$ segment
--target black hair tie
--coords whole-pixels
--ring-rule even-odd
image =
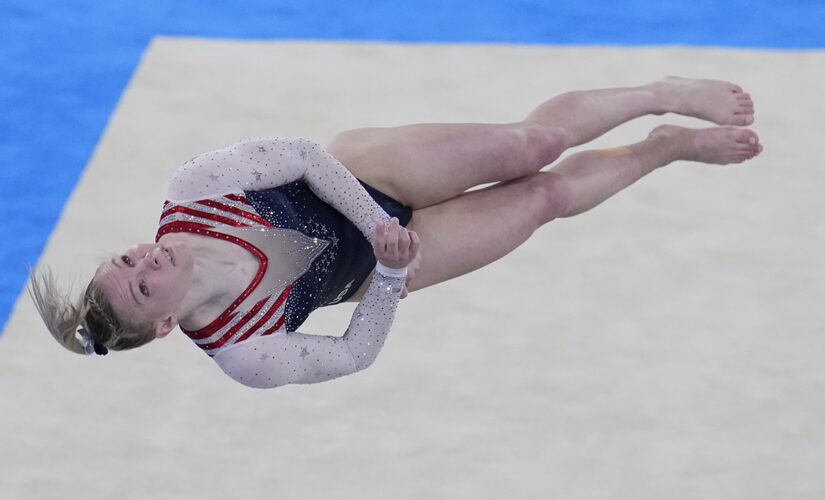
[[[101,355],[105,355],[108,353],[108,349],[103,345],[101,343],[95,342],[94,345],[94,350],[96,354]]]

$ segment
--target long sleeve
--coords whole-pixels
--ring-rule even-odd
[[[317,143],[303,138],[262,138],[242,141],[222,149],[196,156],[182,165],[175,173],[169,183],[167,194],[168,199],[178,203],[195,201],[241,191],[251,191],[264,190],[300,180],[305,182],[316,195],[345,216],[371,241],[374,227],[379,222],[388,220],[389,216],[369,195],[349,170]]]
[[[275,334],[257,338],[228,347],[217,354],[214,359],[226,374],[238,382],[254,388],[272,388],[289,384],[306,384],[326,381],[362,370],[371,365],[378,355],[390,330],[405,278],[391,278],[376,272],[367,291],[354,312],[346,333],[341,337],[310,335],[295,332]]]

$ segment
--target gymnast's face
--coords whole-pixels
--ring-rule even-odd
[[[158,337],[165,336],[177,323],[177,313],[192,276],[193,262],[191,254],[186,246],[179,243],[161,244],[139,244],[98,267],[94,280],[103,287],[115,312],[122,321],[135,325],[150,323],[160,326],[169,326],[155,330]]]

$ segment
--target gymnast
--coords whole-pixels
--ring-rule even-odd
[[[682,160],[724,165],[750,160],[763,150],[755,133],[744,127],[753,123],[753,101],[740,87],[727,82],[669,77],[640,87],[568,92],[542,103],[521,122],[502,124],[427,124],[351,130],[336,135],[325,147],[304,138],[269,138],[246,140],[188,160],[172,175],[154,243],[137,245],[101,264],[81,298],[59,291],[48,268],[32,273],[29,291],[52,336],[65,348],[84,355],[133,348],[169,334],[177,326],[229,376],[244,385],[261,388],[326,381],[364,369],[375,360],[389,332],[399,297],[486,266],[509,253],[547,222],[587,211],[657,168]],[[581,145],[636,117],[669,112],[691,116],[718,124],[711,128],[691,129],[665,125],[655,129],[643,141],[617,148],[579,152],[542,171],[569,148]],[[359,301],[344,336],[309,335],[296,331],[314,309],[344,301]]]

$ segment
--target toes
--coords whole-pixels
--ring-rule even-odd
[[[734,113],[737,117],[737,124],[746,126],[752,124],[754,120],[753,113],[754,115],[754,105],[749,94],[743,93],[737,96],[736,106],[737,108]]]
[[[751,125],[754,121],[753,112],[743,111],[741,112],[735,112],[733,120],[731,124],[740,126],[744,126]]]
[[[755,146],[759,143],[759,139],[758,135],[754,132],[750,130],[744,129],[746,130],[735,130],[735,138],[736,142],[743,144],[747,144],[751,146]]]
[[[738,148],[735,148],[735,157],[739,158],[743,161],[751,159],[759,155],[763,149],[762,145],[758,143],[758,139],[755,137],[749,137],[746,142],[739,142]]]

